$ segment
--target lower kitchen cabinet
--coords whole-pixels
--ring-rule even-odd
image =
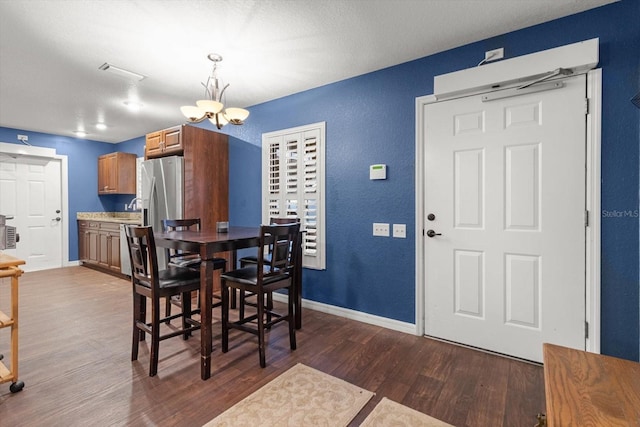
[[[88,266],[93,267],[110,272],[121,273],[120,244],[120,232],[118,223],[113,222],[78,220],[79,240],[79,258],[82,263]]]

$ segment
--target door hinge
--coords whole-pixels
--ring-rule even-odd
[[[585,98],[585,106],[584,104],[585,115],[588,115],[590,111],[589,104],[590,104],[589,99],[590,98]]]
[[[589,324],[586,320],[585,322],[585,339],[588,339],[589,337]]]
[[[589,212],[590,211],[586,210],[584,212],[584,223],[585,227],[588,227],[589,225]]]

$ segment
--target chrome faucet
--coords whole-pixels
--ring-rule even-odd
[[[141,202],[142,200],[142,199],[138,197],[134,197],[125,208],[125,210],[134,210],[132,209],[138,210],[138,202]]]

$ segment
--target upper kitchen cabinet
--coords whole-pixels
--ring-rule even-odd
[[[103,155],[98,158],[98,195],[111,194],[136,194],[136,155],[131,153],[117,152]]]
[[[183,141],[185,137],[189,137],[188,132],[189,127],[181,126],[176,126],[155,132],[150,133],[146,135],[145,155],[145,159],[161,157],[173,155],[182,155],[184,150]]]

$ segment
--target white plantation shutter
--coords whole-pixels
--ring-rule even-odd
[[[308,268],[325,269],[324,212],[324,146],[325,122],[263,134],[263,195],[262,222],[267,223],[272,217],[283,217],[300,218],[302,228],[305,232],[303,236],[303,266]]]

